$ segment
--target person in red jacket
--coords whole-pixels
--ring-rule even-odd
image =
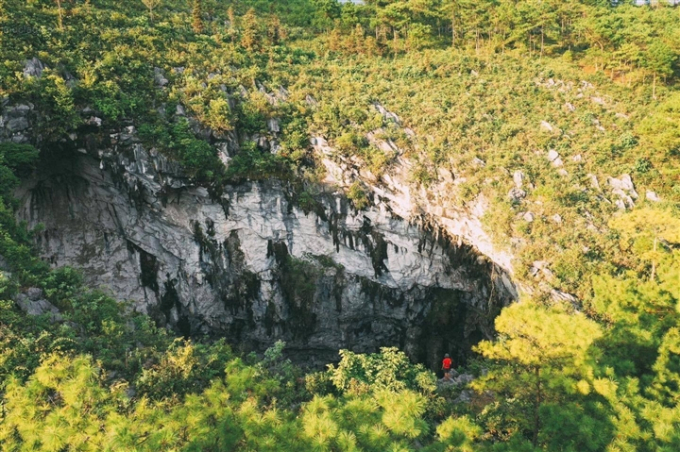
[[[450,354],[445,354],[445,356],[442,362],[442,369],[444,373],[444,379],[446,380],[450,380],[450,374],[453,368],[453,364],[452,360],[449,355]]]

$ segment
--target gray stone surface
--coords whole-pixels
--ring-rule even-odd
[[[54,266],[71,265],[82,269],[88,281],[120,299],[130,299],[137,311],[149,314],[160,323],[184,334],[222,336],[244,350],[262,350],[282,338],[297,358],[311,364],[336,360],[338,348],[375,352],[379,346],[397,345],[418,361],[435,364],[445,350],[458,359],[477,341],[493,336],[493,320],[502,307],[518,297],[510,273],[512,256],[494,249],[479,220],[485,210],[482,200],[459,212],[449,209],[445,198],[426,204],[427,193],[408,186],[409,162],[400,156],[395,170],[379,179],[348,162],[322,162],[341,184],[329,180],[313,211],[302,211],[288,185],[276,181],[228,186],[218,195],[196,186],[176,163],[141,144],[133,123],[119,130],[107,129],[95,110],[83,109],[83,115],[95,128],[85,136],[72,135],[64,154],[54,153],[16,193],[21,202],[18,217],[33,226],[42,223],[46,226],[35,238],[43,257]],[[0,114],[0,141],[40,142],[33,129],[37,113],[32,104],[10,105],[5,98]],[[201,127],[191,117],[197,133],[212,141],[226,166],[239,150],[239,135],[235,132],[220,135]],[[356,211],[340,189],[359,177],[366,177],[375,205],[364,211]],[[48,312],[61,319],[41,293],[30,290],[19,298],[26,312]],[[273,136],[281,124],[271,122],[271,134],[254,137],[263,149],[277,149]],[[320,137],[312,142],[321,156],[335,154]],[[458,181],[452,173],[441,178],[442,194]],[[399,118],[377,103],[376,110],[397,123]],[[520,200],[527,192],[516,188]],[[174,113],[185,115],[183,107]]]
[[[26,292],[18,295],[15,300],[18,307],[28,315],[33,316],[38,316],[46,314],[49,314],[51,320],[54,322],[63,320],[57,307],[44,299],[44,294],[42,290],[38,288],[29,288]]]
[[[43,72],[45,68],[44,64],[37,58],[33,58],[28,60],[24,63],[24,68],[23,73],[25,77],[37,77],[37,78],[41,77]]]
[[[527,194],[524,190],[517,187],[513,187],[508,193],[508,199],[513,202],[519,202],[524,198],[525,198]]]
[[[341,347],[366,352],[387,345],[398,345],[419,361],[434,362],[444,350],[465,351],[480,338],[492,336],[494,315],[515,296],[505,288],[509,279],[467,245],[451,242],[444,234],[423,231],[420,227],[377,208],[356,212],[342,195],[330,192],[321,196],[322,204],[316,213],[303,211],[292,202],[285,186],[276,183],[248,184],[227,187],[223,195],[215,199],[205,189],[191,186],[177,165],[134,144],[134,129],[125,130],[131,152],[98,151],[102,159],[78,153],[69,156],[68,164],[46,164],[35,178],[24,184],[18,193],[22,205],[18,216],[32,226],[42,222],[46,227],[36,238],[44,258],[56,266],[73,265],[83,269],[90,283],[98,285],[119,298],[132,300],[136,309],[185,334],[223,336],[246,349],[262,350],[282,338],[308,362],[333,360]]]
[[[331,191],[320,195],[321,204],[315,212],[305,212],[291,201],[291,193],[279,182],[228,186],[220,197],[210,196],[206,189],[192,186],[177,165],[135,143],[134,128],[127,129],[116,150],[94,147],[85,155],[75,152],[66,159],[48,163],[16,193],[21,201],[19,217],[33,226],[42,222],[46,228],[35,238],[44,258],[56,266],[72,265],[83,269],[89,282],[100,286],[118,298],[133,300],[135,309],[184,334],[223,336],[244,349],[262,350],[282,338],[296,357],[312,364],[334,360],[340,347],[362,352],[389,345],[398,345],[419,361],[434,363],[445,349],[462,355],[481,338],[492,337],[494,316],[516,296],[508,276],[466,244],[450,239],[436,227],[409,222],[379,207],[357,212],[342,195]]]
[[[154,70],[154,80],[157,86],[162,87],[166,86],[169,82],[169,81],[165,76],[163,71],[161,68],[155,67]]]

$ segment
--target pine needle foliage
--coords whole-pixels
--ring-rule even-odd
[[[10,451],[410,451],[680,451],[680,213],[680,132],[678,9],[661,3],[649,8],[608,2],[396,0],[341,4],[332,0],[226,1],[59,2],[0,0],[0,91],[2,106],[24,104],[34,109],[32,144],[0,142],[0,253],[9,267],[0,273],[0,449]],[[497,339],[479,344],[480,374],[464,393],[437,386],[435,375],[393,347],[369,355],[342,350],[337,365],[307,376],[283,359],[285,344],[279,343],[261,358],[238,356],[224,342],[181,341],[102,293],[88,289],[74,268],[50,269],[33,251],[33,233],[15,221],[12,194],[20,180],[77,134],[89,130],[92,111],[111,131],[134,123],[143,144],[178,162],[192,181],[218,193],[222,184],[276,178],[307,188],[324,178],[309,138],[326,138],[335,162],[351,162],[378,181],[403,159],[411,161],[410,181],[419,191],[453,176],[449,197],[453,207],[466,208],[479,199],[490,207],[482,221],[501,249],[524,243],[514,277],[530,286],[540,285],[530,271],[536,261],[548,263],[547,284],[578,296],[574,304],[523,295],[521,302],[504,310],[496,321]],[[26,317],[13,301],[26,287],[39,287],[62,317]],[[613,192],[606,180],[631,173],[640,196],[623,211],[610,202]],[[347,188],[357,210],[370,207],[368,186],[359,181]],[[522,172],[523,199],[508,200],[515,172]],[[37,57],[44,65],[40,76],[23,74],[25,63]],[[232,141],[229,159],[217,152],[216,141]],[[561,155],[561,166],[547,160],[551,150]],[[523,220],[529,210],[537,220]]]

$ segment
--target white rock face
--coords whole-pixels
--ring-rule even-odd
[[[633,208],[635,204],[634,200],[638,199],[639,196],[635,189],[631,178],[629,174],[624,174],[618,178],[609,177],[607,181],[612,190],[611,193],[615,197],[614,202],[617,207],[621,210],[625,210],[628,208]]]
[[[296,194],[284,184],[274,182],[228,186],[219,194],[194,186],[178,165],[140,143],[134,125],[119,131],[93,132],[82,149],[44,164],[16,193],[22,204],[17,216],[32,226],[42,222],[46,228],[35,238],[44,258],[54,266],[71,265],[82,269],[89,283],[96,285],[118,298],[131,300],[135,309],[184,334],[224,336],[244,349],[262,350],[281,338],[308,363],[326,363],[335,359],[339,348],[374,352],[378,346],[398,345],[418,361],[436,362],[444,351],[462,353],[483,337],[492,337],[494,316],[518,296],[511,277],[513,255],[496,247],[480,223],[488,203],[481,197],[461,208],[452,208],[459,179],[452,170],[441,169],[438,182],[426,190],[410,183],[411,162],[400,156],[393,170],[379,178],[361,167],[361,162],[339,160],[322,137],[312,141],[328,170],[328,185],[308,212],[295,201]],[[28,142],[32,131],[33,105],[9,106],[4,102],[0,116],[0,141]],[[359,177],[370,190],[374,205],[358,213],[335,186],[346,187]],[[196,134],[212,138],[225,166],[240,147],[235,133],[217,135],[193,123]],[[29,127],[16,132],[6,124],[20,117]],[[400,118],[378,105],[374,107],[397,124]],[[276,146],[270,136],[261,136],[271,150]],[[382,140],[398,156],[400,151],[393,142]],[[170,114],[185,115],[183,107]],[[272,134],[279,124],[271,123]]]
[[[651,191],[648,190],[646,193],[646,199],[652,202],[659,202],[662,200],[661,199],[655,192]]]
[[[513,176],[513,180],[517,188],[522,188],[523,183],[525,176],[523,172],[519,170],[518,170],[514,172]]]
[[[385,345],[399,345],[418,361],[436,360],[444,349],[465,350],[481,337],[491,336],[493,318],[500,308],[518,296],[504,269],[482,256],[477,250],[446,232],[454,230],[475,238],[481,229],[472,218],[461,218],[445,211],[441,227],[422,218],[417,222],[403,193],[398,196],[383,189],[383,196],[393,196],[394,202],[381,203],[365,211],[356,212],[342,194],[331,192],[319,195],[320,203],[314,212],[305,212],[289,200],[291,195],[283,185],[270,183],[228,186],[220,197],[211,197],[205,188],[190,187],[178,167],[159,155],[152,155],[133,142],[131,158],[109,151],[98,152],[98,157],[74,153],[72,166],[49,165],[17,192],[22,204],[19,216],[31,225],[43,223],[46,229],[36,238],[43,255],[53,265],[73,265],[83,269],[89,281],[123,299],[133,300],[135,309],[186,334],[219,334],[248,349],[262,349],[283,338],[291,349],[303,350],[299,356],[316,363],[332,361],[341,347],[366,352]],[[446,334],[439,333],[430,312],[435,302],[448,307]],[[411,192],[395,179],[390,186]]]
[[[483,227],[481,220],[486,211],[488,203],[483,197],[477,199],[463,209],[454,208],[449,196],[455,196],[455,180],[449,182],[441,180],[427,190],[414,188],[410,182],[410,171],[413,163],[402,156],[396,159],[396,163],[377,182],[365,181],[379,199],[381,204],[386,204],[385,208],[410,221],[418,221],[424,216],[430,218],[450,234],[471,245],[505,271],[512,273],[512,256],[509,252],[497,249]],[[327,171],[326,183],[348,187],[360,174],[360,165],[346,161],[336,155],[323,139],[317,138],[313,142],[316,151],[323,155],[333,157],[322,159]],[[518,201],[527,196],[524,190],[514,187],[507,196]]]

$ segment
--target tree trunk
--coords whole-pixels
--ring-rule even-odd
[[[534,414],[534,429],[532,442],[535,448],[536,446],[537,448],[539,429],[540,431],[540,419],[539,412],[541,401],[541,392],[540,373],[540,369],[538,366],[535,368],[536,380],[536,387],[537,391],[536,396]]]
[[[544,26],[541,26],[541,58],[543,57],[544,51]]]
[[[57,0],[58,14],[58,26],[60,30],[63,30],[63,13],[61,0]]]
[[[654,239],[653,245],[653,249],[654,255],[652,262],[652,271],[650,280],[653,281],[655,280],[656,264],[656,256],[655,256],[657,248],[657,244],[658,240],[656,236]]]

